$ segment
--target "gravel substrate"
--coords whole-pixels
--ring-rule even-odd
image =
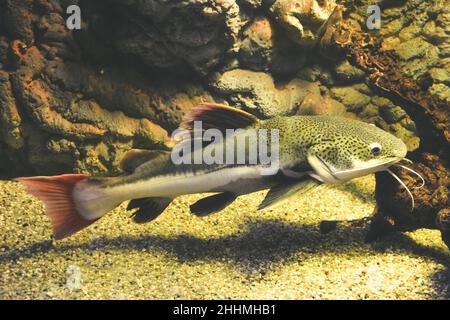
[[[137,225],[130,220],[123,205],[82,232],[63,241],[53,242],[50,225],[41,202],[26,193],[18,183],[0,180],[0,299],[294,299],[444,299],[450,297],[450,254],[441,240],[439,231],[421,230],[411,233],[395,235],[374,244],[364,244],[364,239],[367,223],[344,223],[326,235],[319,232],[319,221],[360,219],[371,215],[374,207],[373,193],[374,177],[367,177],[336,187],[320,187],[305,195],[300,195],[274,210],[257,212],[256,208],[266,192],[241,197],[223,212],[204,218],[195,217],[189,213],[189,207],[200,195],[184,196],[175,200],[161,217],[147,224]]]

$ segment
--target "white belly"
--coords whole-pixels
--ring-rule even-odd
[[[160,176],[124,185],[111,187],[108,193],[113,194],[124,201],[131,199],[150,197],[162,197],[173,198],[177,196],[185,194],[202,193],[214,190],[220,190],[241,179],[258,179],[262,177],[261,172],[261,167],[256,166],[246,167],[241,167],[225,168],[213,172],[205,173],[201,173],[197,175],[188,174],[184,174],[169,176]]]

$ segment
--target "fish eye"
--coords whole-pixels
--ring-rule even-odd
[[[382,149],[380,144],[378,143],[373,143],[369,145],[370,150],[373,155],[375,155],[375,156],[380,154]]]

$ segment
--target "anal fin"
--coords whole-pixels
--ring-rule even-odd
[[[199,200],[195,203],[190,206],[190,212],[198,216],[205,216],[222,210],[232,203],[236,199],[236,195],[230,192],[224,192],[217,194],[213,195],[203,198]]]
[[[267,194],[265,198],[261,203],[258,208],[258,210],[272,208],[276,205],[280,204],[295,194],[299,192],[305,193],[312,189],[320,184],[318,181],[310,179],[306,180],[297,180],[282,182],[272,187]]]
[[[146,223],[151,221],[155,219],[166,209],[173,199],[169,198],[164,198],[151,197],[145,198],[135,199],[131,200],[128,205],[127,210],[132,210],[138,208],[138,210],[133,213],[133,221],[137,223]]]

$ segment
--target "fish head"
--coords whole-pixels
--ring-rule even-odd
[[[385,170],[392,165],[405,157],[408,149],[402,140],[387,132],[371,124],[355,120],[342,118],[330,117],[329,121],[334,121],[334,123],[323,126],[324,133],[319,140],[312,145],[308,151],[307,156],[309,164],[313,170],[310,175],[320,181],[327,183],[340,183],[369,174]]]

